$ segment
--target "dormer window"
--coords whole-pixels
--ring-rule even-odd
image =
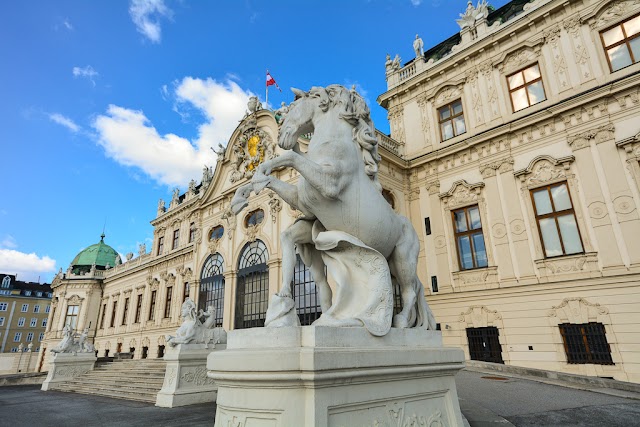
[[[1,287],[4,288],[9,288],[10,286],[11,281],[11,277],[9,276],[5,276],[2,281],[2,283]]]
[[[614,72],[640,61],[640,14],[605,31],[601,32],[601,39],[607,55],[607,58],[611,71]]]
[[[466,131],[466,127],[464,119],[463,104],[462,106],[461,98],[455,101],[442,107],[438,108],[438,115],[442,141],[444,141],[465,133]]]

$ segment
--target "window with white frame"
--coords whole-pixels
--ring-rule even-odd
[[[51,306],[49,305],[48,304],[45,308],[45,313],[47,313],[47,315],[50,311]]]
[[[28,342],[32,342],[33,340],[34,334],[33,332],[29,332],[27,335],[26,340]]]
[[[14,340],[13,341],[15,342],[19,342],[21,340],[22,334],[21,332],[16,332],[14,336]]]
[[[32,291],[28,290],[26,290],[25,292],[24,290],[24,295],[26,296],[30,296],[32,295]]]
[[[36,294],[37,297],[42,297],[43,293],[40,291],[39,290]]]
[[[9,288],[10,286],[11,280],[10,276],[5,276],[3,279],[1,287],[4,288]]]
[[[0,311],[7,311],[7,309],[8,303],[1,302],[0,305]]]
[[[21,310],[21,312],[28,312],[29,304],[23,304]]]
[[[34,311],[32,312],[36,313],[39,313],[40,311],[40,305],[34,305]]]
[[[47,326],[48,318],[44,318],[43,320],[42,318],[42,327],[46,327]]]
[[[11,350],[11,352],[16,353],[14,352],[18,352],[18,347],[12,347]]]
[[[42,331],[39,335],[38,341],[42,341],[44,338],[45,333],[43,332]]]
[[[0,327],[3,326],[5,321],[5,317],[0,317]]]
[[[22,318],[19,318],[17,326],[20,327],[24,326],[26,319],[24,317],[20,317]]]
[[[30,327],[36,327],[38,318],[31,318],[30,325]]]

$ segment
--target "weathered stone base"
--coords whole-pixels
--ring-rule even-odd
[[[174,347],[168,347],[164,356],[167,366],[163,386],[156,398],[156,406],[165,407],[175,407],[216,401],[217,388],[212,379],[207,377],[207,356],[213,352],[222,350],[226,348],[225,344],[208,345],[202,344],[180,344]]]
[[[209,377],[219,385],[215,425],[290,426],[356,426],[394,425],[463,426],[453,375],[465,366],[463,350],[442,347],[441,333],[417,329],[393,329],[385,337],[374,337],[363,328],[309,327],[259,328],[229,332],[227,350],[213,353],[208,358]]]
[[[97,358],[93,353],[58,353],[53,356],[48,373],[47,377],[43,383],[41,390],[46,391],[55,388],[55,384],[67,381],[94,369]]]

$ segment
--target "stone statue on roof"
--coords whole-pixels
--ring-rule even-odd
[[[468,0],[467,7],[464,13],[460,15],[460,19],[456,20],[456,21],[462,30],[467,27],[471,28],[475,27],[475,22],[482,18],[486,18],[488,14],[489,10],[489,5],[487,0],[479,0],[477,5],[478,6],[474,7],[472,1]]]
[[[397,53],[392,62],[392,67],[393,71],[397,71],[400,70],[401,66],[401,59],[399,55]]]
[[[418,36],[420,35],[416,34],[415,39],[413,43],[413,47],[415,52],[416,57],[420,57],[424,56],[424,45],[423,40]]]

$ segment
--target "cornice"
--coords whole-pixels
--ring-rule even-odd
[[[156,258],[149,262],[123,271],[108,277],[104,277],[104,283],[106,284],[121,278],[122,277],[149,270],[158,265],[164,262],[168,262],[173,259],[187,254],[191,254],[195,253],[195,248],[192,244],[191,246],[186,246],[173,252],[167,254],[160,257]]]

